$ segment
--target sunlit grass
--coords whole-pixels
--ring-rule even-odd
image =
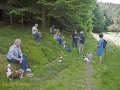
[[[3,28],[0,29],[0,53],[1,51],[0,60],[1,65],[0,72],[1,79],[0,82],[0,89],[3,90],[84,90],[87,88],[86,75],[85,77],[86,67],[86,63],[82,60],[82,55],[78,54],[78,50],[77,48],[73,48],[71,53],[66,52],[66,50],[58,44],[58,42],[53,40],[53,35],[51,34],[46,30],[42,31],[43,35],[41,41],[37,43],[33,41],[33,37],[31,33],[31,30],[19,29],[15,27],[9,27]],[[107,48],[106,51],[106,56],[105,58],[105,53],[103,50],[103,61],[101,65],[98,65],[98,59],[95,46],[96,46],[97,42],[91,35],[88,35],[86,39],[85,48],[83,54],[85,54],[91,52],[93,55],[93,59],[90,63],[90,66],[93,72],[91,74],[89,80],[89,82],[91,86],[91,90],[119,90],[120,88],[120,69],[119,71],[120,62],[119,57],[120,59],[120,51],[119,47],[116,46],[111,43],[108,42]],[[9,48],[13,43],[16,38],[20,38],[22,39],[22,43],[21,48],[23,52],[23,53],[27,55],[27,61],[30,66],[31,69],[32,67],[32,72],[34,76],[30,78],[31,77],[24,76],[24,78],[20,80],[16,79],[12,82],[7,80],[4,68],[8,63],[6,59],[6,54]],[[47,66],[43,66],[51,62],[58,58],[61,54],[60,50],[62,50],[66,55],[66,56],[61,63],[56,62]],[[67,33],[62,33],[61,31],[61,36],[64,35],[68,46],[71,47],[71,43],[72,39]],[[12,67],[14,70],[19,69],[19,65],[12,63],[11,62]]]

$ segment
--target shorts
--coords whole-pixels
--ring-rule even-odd
[[[97,54],[98,56],[102,56],[102,53],[103,49],[98,49]]]

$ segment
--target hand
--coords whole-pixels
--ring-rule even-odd
[[[21,58],[17,58],[18,61],[21,61]]]
[[[22,58],[19,63],[21,64],[22,62]]]

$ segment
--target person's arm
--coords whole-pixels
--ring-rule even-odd
[[[16,60],[21,61],[21,58],[18,58],[14,56],[11,57],[11,58]]]
[[[72,37],[72,34],[70,34],[70,37]]]
[[[76,38],[80,39],[78,38],[80,38],[77,33]]]
[[[32,32],[37,32],[35,31],[39,32],[37,31],[40,30],[35,27],[34,26],[32,30],[34,31]]]
[[[81,41],[83,39],[80,37],[77,38]]]
[[[98,44],[96,47],[96,48],[100,46],[101,45],[101,41],[99,39]]]

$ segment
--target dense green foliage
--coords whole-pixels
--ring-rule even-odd
[[[9,24],[18,23],[22,24],[22,27],[20,26],[14,27],[16,26],[8,26],[0,28],[0,65],[1,63],[0,74],[1,78],[0,83],[0,90],[58,90],[87,90],[88,88],[92,90],[120,90],[120,72],[119,65],[120,67],[119,55],[120,51],[119,47],[108,41],[107,47],[106,51],[107,51],[106,58],[103,50],[103,61],[101,65],[98,65],[98,58],[96,54],[96,50],[95,45],[96,47],[97,42],[92,36],[89,32],[93,27],[93,32],[102,32],[107,30],[109,25],[113,24],[113,20],[115,22],[110,11],[106,11],[111,4],[104,4],[109,6],[102,8],[101,4],[94,4],[95,0],[0,0],[0,21],[3,21],[4,24]],[[32,77],[25,76],[20,81],[17,79],[11,82],[7,80],[4,69],[8,62],[6,59],[6,55],[9,48],[13,43],[16,38],[20,38],[22,41],[21,47],[22,51],[27,57],[27,62],[32,70],[32,73],[35,75]],[[55,24],[56,27],[63,27],[59,30],[65,29],[65,32],[60,31],[60,35],[65,37],[65,41],[67,42],[67,46],[71,47],[71,42],[72,40],[69,33],[66,31],[72,31],[76,29],[79,31],[83,30],[86,35],[86,39],[85,46],[83,54],[90,52],[93,54],[93,58],[89,65],[91,68],[87,71],[87,66],[83,59],[82,55],[78,54],[78,48],[73,48],[71,53],[67,52],[63,47],[59,45],[57,41],[53,40],[53,35],[49,33],[49,29],[42,29],[51,25],[49,24]],[[31,28],[23,28],[23,24],[32,24],[38,22],[41,27],[42,37],[39,43],[33,40],[33,36],[31,32]],[[66,56],[61,63],[56,62],[52,63],[54,61],[62,54],[59,50],[62,50]],[[18,64],[11,63],[13,70],[15,70],[20,68]],[[119,24],[119,16],[120,14],[118,10],[116,15],[117,19],[116,23]],[[86,74],[90,74],[87,78]],[[118,8],[119,5],[115,7]],[[112,11],[115,9],[111,9]]]
[[[92,17],[93,23],[92,22],[93,28],[93,30],[91,31],[99,33],[101,32],[108,31],[108,26],[112,25],[113,24],[113,20],[109,18],[108,17],[105,11],[103,12],[102,12],[98,3],[96,3],[96,5],[94,7],[93,12],[92,10],[93,15],[93,19]]]
[[[15,23],[21,23],[22,25],[27,23],[28,24],[32,24],[36,22],[41,23],[41,28],[50,27],[50,25],[55,24],[55,26],[59,28],[60,30],[65,29],[69,29],[67,30],[73,31],[73,29],[81,30],[89,32],[91,29],[92,31],[91,16],[91,12],[93,8],[94,2],[94,0],[86,0],[88,1],[82,0],[37,0],[39,1],[35,0],[6,0],[4,1],[2,0],[0,4],[1,16],[0,16],[2,20],[1,21],[9,23],[10,21],[10,24]]]
[[[113,25],[109,26],[108,30],[111,31],[120,31],[119,26],[120,28],[120,22],[119,24],[120,20],[120,4],[106,3],[99,2],[98,4],[99,6],[100,11],[104,14],[105,14],[105,17],[106,15],[109,19],[107,23],[110,22],[108,23]],[[114,25],[113,23],[114,21]]]

